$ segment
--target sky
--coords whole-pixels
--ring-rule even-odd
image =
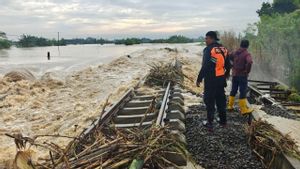
[[[9,39],[14,39],[23,34],[28,34],[50,38],[57,38],[57,32],[60,32],[60,37],[66,38],[87,37],[89,36],[98,38],[101,37],[109,39],[117,38],[132,37],[164,38],[176,34],[192,37],[196,37],[203,36],[208,30],[220,30],[218,31],[230,30],[241,32],[246,28],[248,23],[253,23],[259,20],[255,10],[260,9],[262,2],[269,0],[0,0],[0,31],[6,32]]]

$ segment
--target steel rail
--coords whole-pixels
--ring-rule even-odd
[[[168,106],[169,98],[170,94],[171,82],[169,82],[164,94],[164,95],[161,105],[158,116],[156,121],[156,125],[159,126],[164,126],[164,120],[166,117],[166,111]]]

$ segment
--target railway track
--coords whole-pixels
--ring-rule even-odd
[[[137,127],[145,129],[150,127],[154,124],[158,126],[163,126],[167,125],[171,130],[171,132],[183,142],[185,142],[185,138],[184,134],[185,128],[184,119],[185,121],[185,115],[183,107],[184,105],[184,99],[181,93],[182,91],[179,86],[173,85],[169,82],[166,86],[167,87],[152,89],[149,91],[144,91],[138,87],[129,90],[122,96],[120,100],[107,110],[103,115],[93,122],[91,126],[82,132],[79,137],[78,143],[81,142],[89,143],[94,141],[94,133],[102,129],[106,125],[113,125],[117,128],[125,129],[130,128],[137,128]],[[179,166],[184,166],[188,163],[183,156],[179,154],[170,153],[166,155],[168,160],[175,164]],[[82,144],[77,144],[78,146],[76,149],[78,155],[83,149]]]
[[[288,98],[291,93],[291,91],[283,89],[278,88],[277,86],[284,86],[284,85],[278,82],[261,81],[255,80],[249,80],[249,87],[248,85],[250,101],[251,100],[253,101],[252,102],[265,104],[264,105],[269,108],[273,107],[277,109],[277,111],[280,111],[279,115],[283,117],[295,119],[300,118],[300,103],[289,101],[288,102]]]
[[[121,98],[100,117],[92,123],[90,127],[86,129],[80,134],[79,138],[84,139],[88,139],[94,131],[109,123],[111,120],[117,128],[150,127],[154,123],[159,126],[170,125],[174,132],[182,132],[185,130],[184,121],[185,118],[183,106],[184,106],[184,99],[181,93],[183,91],[177,86],[172,86],[169,81],[167,87],[153,90],[149,92],[145,92],[137,88],[128,90]],[[155,106],[156,111],[149,113],[146,112]],[[181,135],[183,140],[185,138]]]
[[[86,129],[80,134],[78,142],[81,144],[76,144],[76,154],[80,154],[84,149],[85,145],[81,143],[87,143],[86,145],[95,141],[95,134],[110,124],[117,128],[122,129],[139,128],[146,129],[154,125],[163,127],[167,125],[170,127],[172,133],[183,142],[187,142],[184,134],[185,130],[184,98],[182,94],[182,88],[169,82],[163,87],[157,87],[144,90],[142,83],[134,88],[129,90],[112,106],[102,114],[93,122],[91,126]],[[272,90],[279,83],[272,82],[250,81],[249,89],[251,97],[258,99],[265,104],[271,105],[283,103],[272,97],[273,95],[279,93],[283,95],[284,91]],[[181,154],[169,153],[166,154],[167,160],[181,167],[188,165],[186,160]],[[99,155],[97,154],[102,152],[92,151],[90,156],[93,158],[89,161],[92,163],[97,159],[93,157]],[[80,164],[70,168],[83,168]],[[271,97],[262,97],[267,94]],[[77,161],[81,160],[79,157]]]

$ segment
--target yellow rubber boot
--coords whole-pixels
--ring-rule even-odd
[[[252,113],[253,111],[253,109],[248,107],[247,103],[247,99],[240,99],[239,102],[240,110],[242,115],[246,115]]]
[[[234,103],[235,97],[233,96],[229,96],[229,102],[228,100],[227,110],[229,111],[233,111],[234,107]]]

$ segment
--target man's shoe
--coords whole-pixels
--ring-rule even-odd
[[[247,99],[246,98],[244,99],[240,99],[239,102],[240,110],[242,115],[246,115],[252,113],[253,111],[253,109],[248,107],[247,103]]]
[[[225,122],[224,124],[220,123],[219,122],[219,126],[223,128],[227,128],[227,124]]]
[[[216,122],[220,123],[220,118],[218,117],[214,118],[216,119]]]
[[[234,111],[234,105],[235,97],[233,96],[229,96],[229,102],[228,100],[227,110],[230,112]]]
[[[213,132],[213,127],[212,123],[209,123],[208,121],[204,121],[202,122],[203,126],[207,128],[209,132]]]

